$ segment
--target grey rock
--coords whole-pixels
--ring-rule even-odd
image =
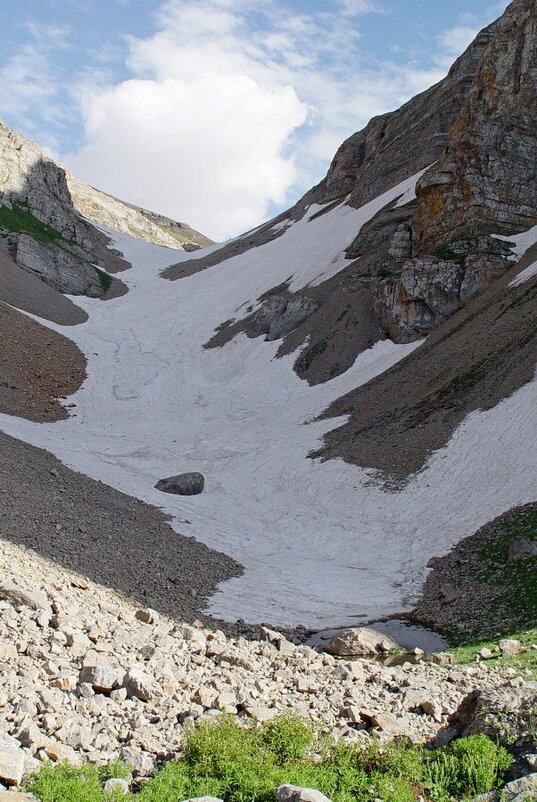
[[[295,296],[290,298],[282,295],[274,295],[267,299],[254,317],[254,328],[257,333],[266,334],[266,339],[270,341],[286,335],[295,328],[314,312],[318,309],[318,304],[312,299],[304,295]]]
[[[537,773],[533,773],[507,783],[503,788],[483,794],[477,797],[478,802],[517,802],[522,802],[535,799],[537,788]]]
[[[137,610],[135,617],[139,620],[145,623],[150,624],[158,624],[160,618],[158,613],[154,610],[150,608],[146,608]]]
[[[515,656],[521,652],[522,648],[521,642],[515,639],[503,639],[499,641],[498,647],[502,656],[507,657],[511,657]]]
[[[103,790],[107,793],[117,792],[119,791],[125,794],[129,793],[129,784],[127,780],[123,778],[110,778],[104,783]]]
[[[288,784],[280,786],[276,791],[276,798],[278,802],[330,802],[329,798],[324,795],[319,791],[314,789],[295,786]]]
[[[259,630],[259,636],[260,640],[272,644],[280,652],[284,654],[292,654],[295,650],[295,646],[280,633],[263,626]]]
[[[87,295],[91,297],[99,297],[103,295],[104,291],[95,268],[90,264],[81,260],[77,260],[73,255],[60,248],[40,242],[25,234],[20,234],[17,239],[14,251],[14,259],[17,265],[24,270],[37,276],[47,284],[62,292],[74,295]]]
[[[130,766],[135,776],[146,777],[152,774],[155,768],[155,761],[151,756],[132,747],[122,747],[120,750],[120,757],[126,764]]]
[[[133,667],[128,670],[123,679],[122,686],[126,689],[129,696],[138,698],[144,702],[162,695],[162,689],[155,679],[148,673],[137,667]]]
[[[537,682],[529,682],[517,688],[504,686],[497,688],[475,690],[467,696],[449,720],[449,725],[456,730],[458,737],[475,734],[483,733],[512,750],[514,744],[518,744],[521,749],[525,741],[529,741],[535,709],[537,709]],[[532,751],[526,748],[526,752]]]
[[[339,633],[332,638],[327,647],[327,651],[336,656],[372,656],[389,652],[398,648],[398,645],[388,636],[373,629],[365,627],[359,627],[355,628],[350,628]]]
[[[460,290],[464,274],[464,268],[456,262],[444,260],[431,256],[408,260],[403,266],[399,276],[387,278],[379,282],[375,303],[375,308],[390,336],[398,342],[408,342],[426,335],[434,328],[454,314],[462,305],[460,298]]]
[[[201,796],[203,797],[198,797],[190,798],[186,800],[183,801],[185,802],[222,802],[224,801],[219,798],[210,796]]]
[[[537,540],[531,541],[525,538],[523,538],[513,542],[509,546],[507,560],[509,562],[515,562],[521,560],[529,559],[537,556]]]
[[[196,472],[188,472],[162,479],[156,483],[155,488],[163,492],[180,495],[194,495],[202,493],[205,481],[203,474]]]

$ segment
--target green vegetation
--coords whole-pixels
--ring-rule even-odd
[[[448,242],[437,248],[432,252],[433,256],[446,261],[454,261],[458,263],[463,264],[468,254],[466,253],[462,253],[453,249],[453,248]]]
[[[537,628],[526,629],[509,633],[509,637],[520,641],[523,647],[520,653],[512,657],[502,657],[497,648],[499,638],[471,643],[459,646],[452,650],[455,656],[455,661],[460,664],[466,664],[474,662],[478,653],[484,648],[488,648],[494,653],[494,657],[486,661],[491,665],[502,667],[511,667],[526,674],[526,679],[537,680],[537,649],[533,648],[537,641]]]
[[[462,662],[469,662],[485,646],[493,651],[501,638],[515,638],[524,645],[523,653],[512,658],[504,658],[496,651],[498,665],[511,665],[519,669],[529,669],[537,679],[537,650],[531,646],[537,643],[537,556],[508,563],[508,556],[510,545],[521,539],[537,541],[537,504],[530,504],[512,510],[485,526],[475,534],[458,543],[435,567],[436,584],[451,584],[455,575],[460,596],[449,605],[449,615],[443,627],[435,616],[426,623],[444,634],[451,645],[458,648],[455,655]]]
[[[104,271],[100,269],[94,265],[94,268],[99,278],[99,280],[105,292],[111,287],[112,279],[110,275]]]
[[[31,778],[28,788],[43,802],[107,802],[118,799],[142,802],[179,802],[183,799],[207,795],[217,796],[228,802],[273,802],[276,788],[285,783],[316,788],[335,802],[371,802],[371,798],[380,797],[385,802],[414,802],[420,795],[437,802],[447,802],[452,798],[467,798],[500,786],[512,759],[507,752],[484,736],[473,736],[456,741],[449,747],[431,750],[398,742],[382,746],[375,739],[366,747],[358,747],[341,741],[334,744],[326,737],[317,736],[308,724],[295,717],[284,717],[257,727],[242,728],[230,717],[222,716],[215,722],[201,724],[187,732],[182,760],[169,762],[134,795],[104,794],[102,783],[110,776],[125,776],[125,767],[121,764],[98,769],[88,764],[75,768],[67,764],[47,765]]]
[[[60,244],[57,242],[63,240],[62,234],[51,227],[45,224],[32,215],[23,205],[15,202],[11,209],[6,206],[0,206],[0,227],[12,232],[27,233],[35,239],[46,244]]]
[[[392,272],[388,267],[384,266],[382,266],[379,270],[376,276],[380,279],[385,279],[389,278],[392,274]]]

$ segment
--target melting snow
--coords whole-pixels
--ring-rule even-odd
[[[537,382],[530,383],[490,411],[473,413],[459,427],[448,446],[432,455],[428,467],[397,494],[382,491],[372,472],[334,460],[324,463],[306,458],[324,434],[344,420],[313,422],[330,402],[389,368],[420,344],[397,345],[385,340],[359,356],[347,373],[312,388],[291,370],[296,355],[275,359],[279,343],[240,335],[222,349],[202,349],[218,325],[289,277],[294,290],[333,274],[346,264],[344,252],[362,225],[391,200],[412,190],[415,176],[359,210],[343,205],[315,219],[296,222],[278,239],[176,282],[163,281],[158,272],[171,263],[195,257],[114,234],[115,243],[135,266],[120,276],[130,287],[127,295],[104,303],[76,298],[91,316],[87,323],[70,329],[47,323],[76,341],[88,357],[88,379],[74,397],[76,416],[54,424],[38,424],[0,414],[0,427],[8,433],[53,452],[68,466],[163,508],[174,517],[173,527],[233,556],[246,567],[245,575],[221,584],[208,610],[227,619],[267,620],[277,625],[331,626],[408,609],[420,588],[427,561],[511,506],[535,500],[535,434],[537,430]],[[162,476],[195,469],[206,475],[206,492],[193,498],[161,494],[152,487]]]

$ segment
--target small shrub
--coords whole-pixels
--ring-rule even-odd
[[[98,268],[94,264],[94,268],[97,274],[102,287],[105,292],[108,290],[112,283],[112,279],[110,275],[104,271]]]
[[[102,802],[104,797],[101,784],[99,780],[97,768],[93,765],[88,763],[80,767],[75,767],[66,762],[59,764],[47,764],[37,773],[31,779],[28,785],[28,790],[37,796],[41,802]]]
[[[313,730],[306,722],[295,716],[285,716],[266,723],[261,730],[261,741],[276,758],[278,763],[283,764],[289,761],[295,761],[302,760],[313,741]]]
[[[474,735],[454,741],[448,748],[432,752],[427,763],[425,785],[433,798],[439,800],[446,800],[452,797],[462,797],[475,796],[489,791],[500,785],[511,762],[511,758],[506,750],[483,735]]]

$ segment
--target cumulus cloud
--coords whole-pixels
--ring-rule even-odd
[[[384,10],[379,0],[340,0],[304,14],[286,0],[167,0],[156,10],[154,33],[146,38],[129,37],[127,62],[130,78],[115,84],[83,80],[78,87],[85,129],[84,145],[77,152],[65,155],[64,160],[80,176],[111,193],[189,223],[219,240],[259,224],[276,207],[295,201],[303,191],[321,178],[331,157],[344,138],[365,125],[372,116],[392,109],[441,78],[452,60],[476,33],[467,21],[443,34],[429,68],[412,62],[372,61],[360,36],[360,16]]]

